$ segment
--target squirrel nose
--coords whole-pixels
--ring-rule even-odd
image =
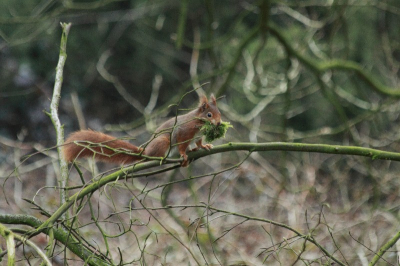
[[[221,123],[222,122],[217,122],[216,124],[218,127]]]

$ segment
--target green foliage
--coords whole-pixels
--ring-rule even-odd
[[[221,122],[220,125],[215,125],[210,122],[211,121],[206,121],[204,125],[200,129],[202,133],[205,137],[206,142],[212,142],[217,139],[221,138],[225,138],[225,135],[228,129],[228,128],[233,127],[230,123],[231,122]]]

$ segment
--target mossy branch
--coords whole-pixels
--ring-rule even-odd
[[[258,143],[249,143],[232,142],[217,146],[209,151],[203,150],[196,151],[188,154],[188,159],[196,159],[212,154],[231,151],[237,151],[241,150],[253,152],[268,151],[293,151],[302,152],[325,153],[329,154],[352,155],[368,157],[372,159],[400,161],[400,153],[394,152],[384,151],[376,149],[353,146],[332,145],[324,144],[316,144],[298,143],[280,142]]]
[[[66,231],[59,229],[53,227],[54,238],[58,241],[64,244],[68,249],[79,257],[83,260],[87,262],[88,265],[94,265],[107,266],[112,264],[107,263],[105,259],[97,256],[93,251],[88,249],[79,241],[73,237]],[[18,215],[0,214],[0,222],[4,224],[13,224],[26,225],[35,228],[39,227],[44,223],[35,217],[28,215]],[[51,232],[47,227],[46,229],[42,230],[43,233],[48,234]]]
[[[61,23],[62,30],[62,34],[60,46],[59,59],[56,69],[56,73],[52,99],[50,107],[50,117],[56,131],[57,139],[57,149],[59,157],[61,177],[60,184],[62,187],[66,187],[67,182],[68,178],[68,165],[66,161],[63,156],[62,147],[64,143],[64,133],[63,126],[60,121],[58,115],[58,111],[59,101],[61,97],[61,91],[63,80],[63,69],[67,58],[66,49],[67,40],[71,25],[70,23]],[[65,191],[61,191],[61,204],[65,202],[67,196]]]
[[[61,23],[62,31],[58,63],[56,69],[56,73],[53,94],[50,106],[50,111],[49,115],[55,129],[57,138],[57,148],[59,159],[61,179],[59,182],[61,187],[66,187],[68,180],[68,164],[63,156],[62,147],[64,143],[64,130],[62,125],[58,116],[58,111],[59,103],[61,96],[61,91],[63,80],[63,71],[65,63],[67,58],[66,47],[68,36],[71,27],[71,23]],[[53,235],[52,232],[49,236],[49,244],[46,248],[48,257],[52,256]],[[62,190],[60,192],[60,199],[61,205],[66,201],[68,191]],[[44,265],[43,263],[40,265]]]
[[[13,232],[6,227],[2,224],[0,222],[0,234],[6,241],[8,257],[8,261],[7,265],[11,266],[15,265],[15,245],[14,236]]]
[[[395,236],[394,236],[386,243],[382,246],[372,259],[368,265],[371,266],[375,265],[382,257],[386,251],[392,247],[400,238],[400,231],[398,232],[397,232]]]
[[[42,259],[42,265],[52,266],[50,265],[52,265],[49,259],[39,247],[33,242],[27,239],[26,237],[19,234],[15,233],[2,224],[0,222],[0,235],[2,236],[6,239],[7,247],[8,261],[8,265],[12,266],[15,265],[15,249],[16,247],[14,239],[15,239],[32,248]]]

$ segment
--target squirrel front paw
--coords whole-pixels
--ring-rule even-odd
[[[200,149],[200,148],[204,149],[208,151],[213,148],[213,145],[211,144],[204,144],[206,145],[201,144],[201,146],[198,146],[190,150],[190,152],[196,151]]]
[[[202,145],[201,148],[208,150],[208,151],[213,148],[213,145],[211,144],[204,144],[206,145]]]
[[[181,154],[181,156],[183,159],[182,163],[181,164],[182,167],[187,167],[189,165],[188,156],[185,154]]]

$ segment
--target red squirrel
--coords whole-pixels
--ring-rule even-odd
[[[95,159],[107,162],[121,164],[130,164],[143,158],[129,154],[123,152],[129,152],[155,157],[161,157],[165,156],[168,150],[176,145],[180,155],[183,159],[182,166],[188,166],[188,158],[186,152],[189,145],[196,137],[206,120],[217,126],[221,124],[221,114],[217,106],[216,98],[211,94],[209,102],[206,96],[201,96],[198,107],[192,111],[186,114],[171,118],[158,127],[150,140],[141,148],[103,133],[89,130],[83,130],[72,133],[65,142],[66,143],[63,149],[65,158],[69,163],[78,158],[87,157],[94,157]],[[201,135],[196,142],[197,147],[188,151],[194,151],[202,148],[208,150],[214,147],[210,144],[203,144]]]

